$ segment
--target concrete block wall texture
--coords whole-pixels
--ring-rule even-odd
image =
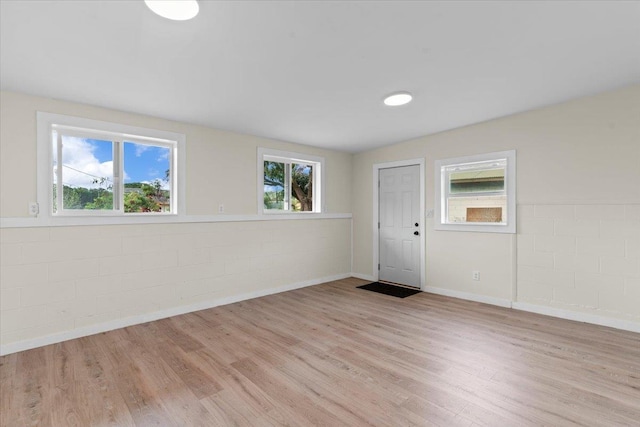
[[[325,157],[327,212],[352,214],[353,219],[326,219],[57,227],[0,228],[0,334],[3,347],[76,331],[95,331],[96,325],[125,325],[131,319],[147,321],[155,313],[178,313],[181,307],[204,307],[206,303],[254,296],[273,288],[308,284],[347,275],[372,276],[374,269],[372,233],[372,164],[422,158],[426,167],[426,210],[434,209],[434,160],[516,149],[519,216],[518,235],[435,231],[432,218],[425,217],[426,287],[503,303],[520,302],[538,307],[561,308],[567,313],[591,313],[637,323],[640,304],[638,273],[640,190],[640,84],[353,155],[88,106],[3,91],[0,100],[0,191],[0,216],[29,222],[27,204],[36,199],[36,110],[183,133],[187,138],[187,216],[213,216],[222,202],[228,215],[256,215],[256,173],[234,175],[238,170],[255,171],[258,146]],[[292,249],[291,236],[304,236],[304,245]],[[471,271],[481,271],[481,281],[472,280]],[[233,185],[201,185],[233,181]]]
[[[517,266],[517,301],[640,322],[640,215],[640,204],[627,205],[519,205]]]
[[[0,341],[4,350],[19,349],[98,331],[195,309],[347,276],[351,270],[351,154],[208,128],[200,126],[19,93],[2,91],[0,95],[0,193],[0,216],[3,226],[0,230]],[[186,202],[185,223],[174,222],[132,225],[81,225],[78,219],[73,226],[59,226],[28,215],[29,202],[38,201],[37,176],[47,171],[37,171],[37,112],[53,113],[183,134],[186,138]],[[262,220],[257,214],[257,151],[260,147],[319,156],[325,159],[324,205],[327,213],[339,215],[311,215],[293,220]],[[217,211],[220,204],[225,206],[224,216]]]
[[[446,294],[484,301],[501,302],[519,308],[586,321],[592,321],[640,331],[637,267],[638,263],[637,219],[640,205],[640,85],[636,84],[607,92],[424,137],[353,155],[353,193],[354,273],[365,276],[374,274],[372,219],[373,204],[372,165],[410,159],[424,159],[426,171],[425,196],[427,210],[435,209],[434,162],[438,160],[508,150],[516,150],[518,225],[516,235],[434,230],[434,218],[424,217],[426,238],[425,257],[427,288]],[[480,282],[472,279],[472,271],[480,271]]]
[[[285,286],[350,275],[351,219],[324,219],[318,220],[227,222],[208,223],[21,228],[0,229],[1,260],[0,287],[2,306],[0,312],[1,345],[12,344],[137,316],[163,312],[181,307],[217,301],[239,295],[256,294]]]

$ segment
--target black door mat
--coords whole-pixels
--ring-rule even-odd
[[[404,298],[422,292],[418,289],[411,289],[378,282],[375,282],[356,287],[358,288],[388,295],[400,298]]]

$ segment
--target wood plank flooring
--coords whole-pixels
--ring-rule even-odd
[[[521,426],[640,426],[640,334],[573,322],[424,293],[401,299],[357,289],[363,280],[346,279],[113,331],[1,357],[0,420],[1,426],[313,426]]]

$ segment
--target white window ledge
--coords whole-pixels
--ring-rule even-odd
[[[352,213],[306,213],[304,214],[234,215],[203,215],[163,216],[152,217],[148,216],[126,217],[12,217],[0,218],[0,228],[56,227],[81,226],[112,225],[145,224],[163,224],[196,223],[235,222],[260,221],[303,220],[352,219]]]

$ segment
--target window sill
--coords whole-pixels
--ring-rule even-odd
[[[303,211],[264,211],[264,210],[260,212],[259,211],[258,215],[284,215],[288,216],[295,215],[314,215],[322,214],[321,212]]]
[[[516,234],[516,228],[515,224],[496,225],[492,225],[488,223],[476,224],[472,224],[468,223],[464,224],[444,224],[436,222],[434,225],[434,230],[439,231],[447,231],[470,232],[495,233],[510,234]]]
[[[239,222],[250,221],[302,220],[317,219],[352,219],[352,213],[292,213],[286,214],[244,215],[169,215],[147,216],[111,216],[89,217],[22,217],[0,218],[0,228],[54,227],[84,226],[113,225],[156,224],[189,223]]]

